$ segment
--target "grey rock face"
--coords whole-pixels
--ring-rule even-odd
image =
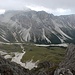
[[[42,43],[55,43],[70,42],[74,42],[75,44],[75,34],[74,36],[75,30],[75,15],[59,16],[55,16],[51,14],[49,14],[43,11],[35,12],[37,11],[7,11],[4,15],[0,15],[0,41],[5,42],[23,42],[28,41],[26,42]]]
[[[68,68],[75,71],[75,65],[74,67],[75,63],[75,45],[71,44],[70,44],[67,49],[65,59],[60,65],[61,67],[65,66],[65,68]]]
[[[75,75],[75,45],[71,44],[68,46],[65,56],[66,54],[65,59],[65,60],[59,64],[59,69],[56,70],[54,75],[60,75],[60,73],[63,75],[63,74],[66,75]]]
[[[0,74],[3,75],[53,75],[53,73],[55,69],[53,69],[49,71],[49,69],[53,67],[55,65],[51,65],[50,62],[46,61],[39,64],[37,68],[34,68],[31,70],[26,69],[20,66],[20,65],[13,62],[11,62],[7,60],[0,56]]]
[[[57,69],[54,74],[55,75],[73,75],[73,73],[69,70],[71,69],[59,68],[61,69]]]
[[[30,75],[30,74],[29,70],[26,69],[17,64],[13,62],[9,62],[9,61],[4,59],[4,58],[0,56],[0,74],[3,75]]]

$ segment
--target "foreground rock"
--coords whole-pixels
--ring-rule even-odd
[[[17,64],[13,62],[9,62],[9,61],[4,59],[4,58],[0,56],[0,75],[30,75],[30,74],[29,70],[26,69]]]
[[[61,64],[60,62],[59,69],[56,70],[54,75],[61,75],[59,74],[64,75],[75,75],[75,45],[71,44],[70,44],[67,49],[66,56],[65,55],[65,59]]]
[[[22,67],[18,64],[17,64],[14,62],[9,62],[11,61],[4,59],[1,55],[0,58],[0,75],[53,75],[56,68],[53,63],[52,65],[51,63],[47,61],[40,63],[39,63],[37,68],[34,68],[31,70],[26,69]]]
[[[38,67],[31,70],[33,75],[54,75],[54,72],[57,67],[58,66],[54,64],[47,61],[45,61],[43,62],[38,64]]]

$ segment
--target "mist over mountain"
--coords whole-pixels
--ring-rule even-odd
[[[28,11],[10,10],[12,11],[6,11],[5,14],[0,15],[0,42],[30,42],[43,44],[56,43],[75,43],[75,34],[74,36],[75,32],[75,15],[69,15],[55,16],[52,14],[47,13],[44,11],[38,11],[38,12],[30,10]]]

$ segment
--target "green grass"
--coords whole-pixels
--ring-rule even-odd
[[[58,63],[62,61],[64,58],[65,53],[66,49],[65,48],[57,47],[38,47],[32,44],[28,43],[22,45],[24,46],[26,52],[23,57],[21,61],[23,62],[30,61],[32,58],[34,63],[35,61],[39,60],[41,62],[45,61],[49,61],[54,63]],[[8,52],[8,53],[13,52],[22,52],[22,50],[20,46],[21,45],[13,44],[14,45],[10,44],[11,45],[4,44],[0,44],[0,50],[2,50]]]
[[[2,50],[10,53],[11,52],[22,52],[22,50],[20,46],[21,45],[13,44],[14,45],[10,44],[11,45],[6,44],[0,44],[0,48],[1,52]]]
[[[56,63],[58,63],[64,59],[65,52],[65,48],[57,47],[39,47],[32,45],[28,46],[30,45],[24,45],[26,52],[22,59],[22,62],[30,61],[32,58],[34,63],[35,61],[40,60],[40,62],[45,61],[50,61]]]

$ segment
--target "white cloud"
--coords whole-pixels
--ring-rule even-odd
[[[13,10],[22,10],[27,9],[25,7],[27,4],[27,7],[31,8],[33,10],[39,11],[43,10],[47,12],[52,13],[56,15],[62,15],[71,14],[75,14],[75,0],[0,0],[0,9]]]
[[[55,15],[67,15],[72,13],[70,9],[65,9],[61,8],[53,9],[47,8],[43,6],[30,5],[29,7],[28,5],[25,7],[32,9],[30,10],[41,11],[45,11],[49,13],[51,13]]]
[[[29,6],[27,5],[26,7],[32,9],[30,10],[41,11],[43,10],[44,11],[49,11],[49,9],[42,6],[38,6],[34,5]]]
[[[55,15],[67,15],[72,13],[70,9],[66,9],[58,8],[55,10]]]
[[[0,14],[4,14],[5,13],[5,9],[0,9]]]

